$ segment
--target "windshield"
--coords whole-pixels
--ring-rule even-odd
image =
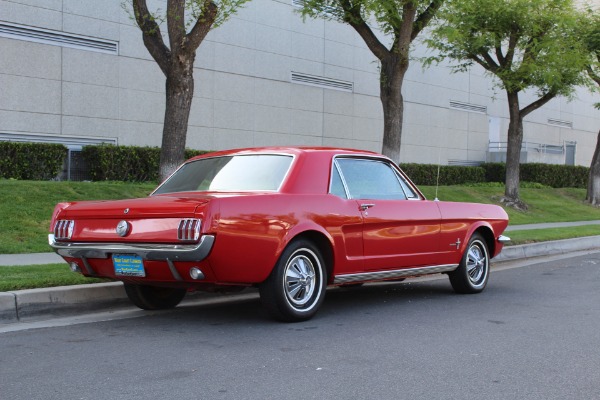
[[[153,193],[159,194],[189,191],[277,191],[281,185],[293,159],[293,156],[281,155],[240,155],[236,156],[216,157],[197,160],[185,164]]]

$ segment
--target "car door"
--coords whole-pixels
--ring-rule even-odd
[[[434,202],[426,201],[419,196],[404,179],[400,173],[386,159],[347,157],[337,157],[335,162],[339,169],[350,198],[354,200],[363,217],[363,244],[364,268],[368,271],[435,265],[438,263],[441,216],[438,207]]]

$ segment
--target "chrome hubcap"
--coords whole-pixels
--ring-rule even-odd
[[[486,254],[484,250],[477,244],[473,244],[469,249],[467,257],[467,272],[470,280],[472,284],[476,286],[481,284],[485,280],[485,276],[487,272],[488,263]]]
[[[285,275],[284,287],[286,295],[292,305],[297,306],[303,306],[310,300],[315,290],[315,269],[311,260],[307,257],[303,255],[297,255],[290,260],[286,266]]]

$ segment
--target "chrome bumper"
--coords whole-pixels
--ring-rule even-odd
[[[506,243],[510,241],[511,239],[509,237],[502,235],[500,235],[497,239],[498,242],[502,243]]]
[[[182,261],[197,262],[202,260],[207,257],[214,243],[214,235],[206,235],[202,236],[200,242],[196,244],[184,245],[160,244],[130,244],[108,243],[56,242],[54,234],[48,234],[49,245],[53,248],[55,252],[64,257],[81,258],[107,258],[112,254],[134,254],[140,256],[143,260],[164,261]]]

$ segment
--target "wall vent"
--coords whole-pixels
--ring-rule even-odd
[[[291,82],[301,84],[319,87],[322,88],[331,89],[349,92],[353,92],[353,83],[351,82],[345,81],[329,78],[317,76],[294,72],[291,72]]]
[[[0,37],[21,40],[83,50],[99,52],[118,55],[118,42],[114,41],[89,37],[63,32],[15,24],[4,22],[0,22]]]
[[[549,125],[553,125],[568,128],[573,128],[573,123],[570,121],[569,121],[554,119],[549,118],[547,121]]]
[[[57,135],[22,133],[0,132],[0,141],[24,142],[45,143],[56,143],[63,144],[68,147],[79,148],[86,145],[112,144],[116,145],[118,144],[117,138],[111,137],[102,138],[100,137],[81,137]]]
[[[479,166],[484,162],[482,161],[460,160],[455,159],[449,159],[448,161],[448,165],[451,166]]]
[[[450,108],[457,109],[465,111],[481,113],[487,114],[487,108],[488,107],[479,105],[462,102],[456,101],[452,101],[451,99],[450,104]]]

